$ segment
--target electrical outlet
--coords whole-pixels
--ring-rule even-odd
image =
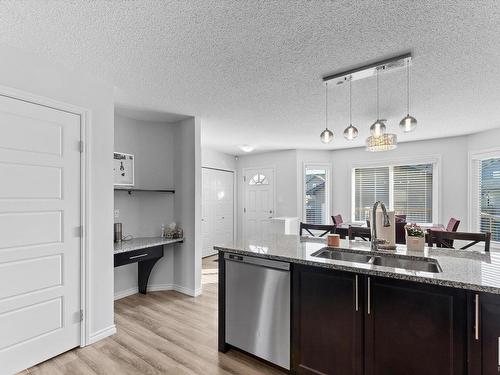
[[[119,217],[120,212],[119,209],[115,209],[114,212],[114,218],[116,219],[120,218]]]

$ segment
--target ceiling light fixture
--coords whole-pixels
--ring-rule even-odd
[[[411,52],[400,55],[361,66],[345,71],[328,75],[323,77],[323,81],[327,84],[333,81],[334,84],[339,85],[349,82],[349,119],[350,124],[344,131],[344,137],[348,140],[353,140],[359,134],[358,130],[352,124],[352,81],[364,79],[375,75],[377,84],[376,88],[377,108],[377,119],[370,127],[370,136],[366,140],[366,151],[386,151],[391,150],[397,147],[397,135],[392,133],[386,133],[386,120],[380,118],[380,89],[379,74],[400,69],[407,67],[407,109],[408,115],[401,121],[400,125],[404,132],[412,131],[416,125],[416,120],[409,115],[409,83],[410,79],[409,72],[409,67],[412,57]],[[321,136],[322,142],[325,137],[330,141],[334,134],[326,128]]]
[[[376,152],[394,150],[397,146],[397,134],[386,133],[378,137],[371,136],[366,139],[366,150],[372,152]]]
[[[386,129],[385,123],[384,122],[380,120],[379,111],[379,69],[381,68],[377,68],[376,71],[376,87],[377,109],[377,120],[371,125],[370,130],[371,136],[376,138],[381,136],[385,133]]]
[[[325,85],[325,130],[321,133],[320,138],[322,142],[322,143],[327,143],[331,142],[334,136],[333,132],[328,129],[328,82],[326,82]]]
[[[358,135],[358,129],[352,125],[352,76],[349,76],[349,125],[344,131],[344,136],[347,140],[351,140],[355,139]]]
[[[251,145],[245,144],[238,147],[244,152],[249,153],[255,150],[255,147]]]
[[[407,84],[407,115],[400,121],[399,125],[400,127],[405,133],[413,131],[416,128],[417,124],[417,120],[409,114],[410,112],[410,61],[409,58],[406,62]]]

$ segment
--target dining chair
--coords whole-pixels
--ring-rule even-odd
[[[300,222],[300,226],[299,235],[301,236],[303,235],[303,231],[306,231],[310,236],[315,237],[323,237],[328,234],[334,234],[336,230],[336,226],[334,225],[329,225],[311,224]],[[319,234],[311,232],[314,231],[321,231],[321,233]]]
[[[364,241],[369,241],[371,238],[371,232],[370,228],[366,227],[349,226],[348,231],[348,236],[349,240],[354,240],[358,238]]]
[[[435,244],[437,248],[438,247],[454,249],[453,242],[454,240],[467,241],[471,241],[458,249],[465,250],[472,246],[477,244],[480,242],[484,242],[484,248],[485,252],[490,252],[491,232],[481,233],[462,232],[458,232],[435,230],[429,229],[427,237],[428,246],[431,247]]]
[[[451,232],[456,232],[458,229],[459,223],[460,225],[460,220],[456,219],[452,217],[449,221],[446,228],[446,231]]]
[[[395,228],[395,239],[397,244],[406,244],[406,230],[405,228],[407,224],[406,220],[402,221],[397,221],[396,219]]]
[[[405,222],[406,224],[407,215],[405,214],[399,214],[395,215],[395,221],[398,222]]]
[[[339,225],[343,223],[343,219],[341,215],[342,214],[337,214],[339,215],[331,216],[331,217],[333,221],[333,222],[335,225]]]

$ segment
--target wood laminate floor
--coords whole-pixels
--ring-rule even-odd
[[[203,270],[212,270],[203,274],[203,292],[201,296],[193,298],[174,291],[154,292],[145,295],[137,294],[115,301],[115,319],[118,333],[99,342],[84,348],[77,348],[29,369],[19,374],[50,375],[106,375],[110,374],[125,375],[151,375],[162,374],[173,375],[196,374],[284,374],[279,371],[237,351],[230,351],[225,354],[217,352],[217,283],[213,282],[213,269],[217,270],[217,263],[206,257],[203,262]]]

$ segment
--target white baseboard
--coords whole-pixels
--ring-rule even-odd
[[[88,345],[95,343],[99,341],[116,333],[116,327],[113,323],[113,325],[106,328],[100,330],[91,334],[88,341]]]
[[[201,287],[194,290],[189,288],[184,287],[176,284],[153,284],[148,286],[148,291],[152,292],[159,291],[165,291],[174,290],[181,293],[194,297],[201,295],[202,291]],[[114,296],[114,300],[117,300],[135,294],[139,293],[137,286],[133,288],[128,289],[121,291],[115,292]]]

